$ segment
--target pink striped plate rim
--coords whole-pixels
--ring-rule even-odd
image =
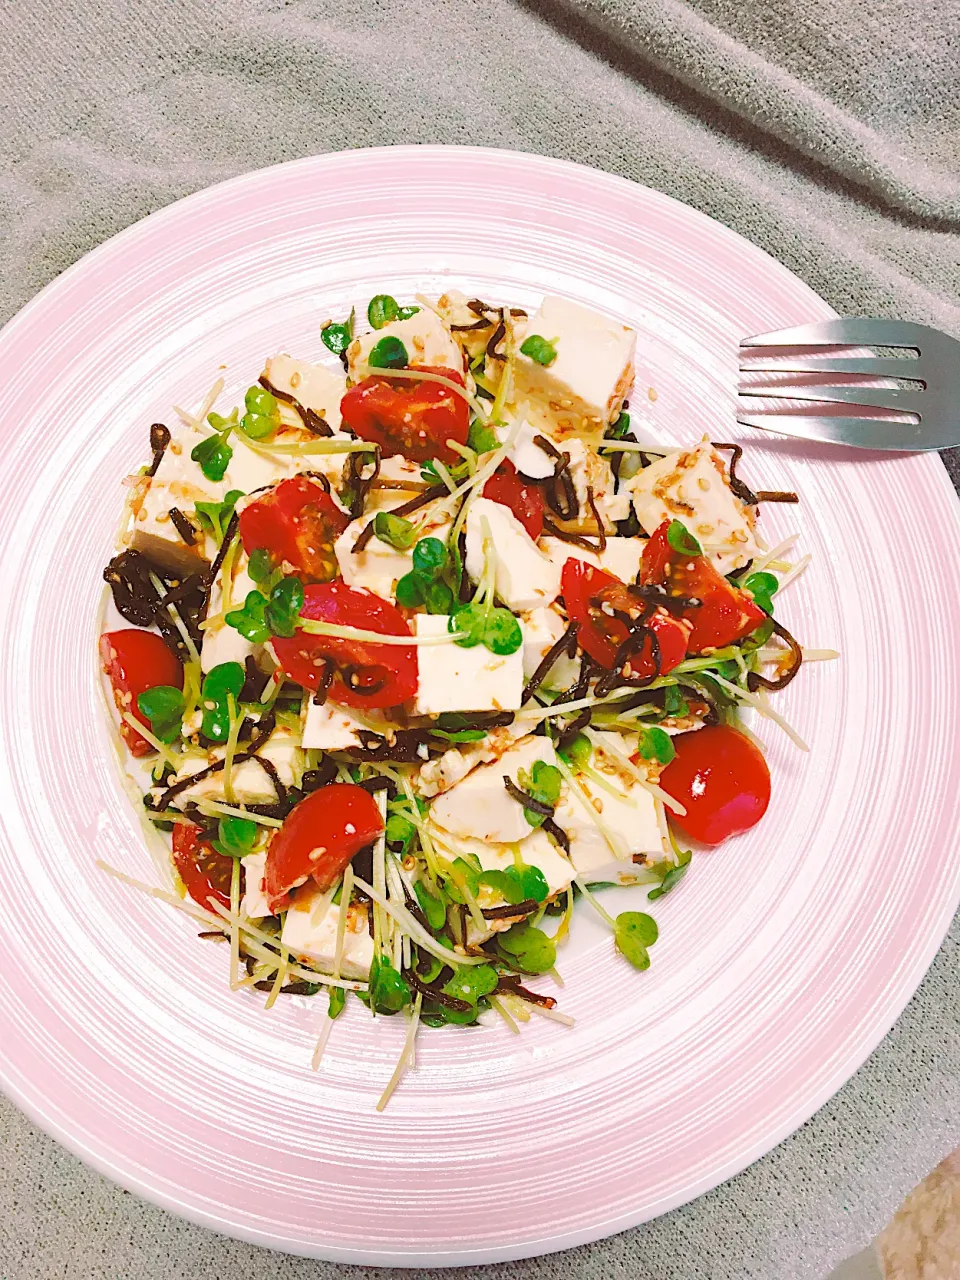
[[[4,551],[0,859],[7,927],[0,981],[0,1083],[11,1098],[69,1149],[122,1185],[196,1222],[274,1248],[343,1261],[405,1265],[473,1264],[552,1251],[613,1233],[683,1204],[742,1169],[803,1123],[855,1070],[895,1021],[933,957],[957,905],[960,748],[955,722],[960,611],[959,507],[939,458],[860,455],[750,433],[734,424],[737,341],[744,335],[826,317],[832,310],[780,264],[717,223],[658,193],[601,172],[518,153],[430,147],[359,151],[306,159],[232,180],[172,205],[112,239],[51,284],[0,333],[4,402],[0,518]],[[98,872],[98,856],[145,880],[153,871],[134,812],[118,780],[99,702],[94,657],[100,578],[121,510],[122,478],[146,458],[148,424],[171,419],[171,403],[196,407],[222,369],[230,405],[275,350],[320,357],[319,323],[382,291],[406,298],[451,286],[525,306],[558,292],[615,315],[640,331],[636,404],[645,425],[670,444],[711,437],[745,444],[742,474],[757,488],[798,490],[801,506],[765,508],[761,526],[770,545],[793,531],[814,562],[783,599],[783,620],[808,645],[840,648],[842,660],[809,666],[777,703],[812,749],[804,756],[768,721],[756,726],[769,748],[775,790],[769,814],[753,832],[698,858],[678,891],[652,905],[662,928],[651,969],[641,975],[613,958],[608,935],[581,913],[563,958],[563,1006],[575,1028],[534,1019],[518,1037],[497,1026],[423,1033],[412,1071],[381,1116],[373,1107],[397,1060],[404,1027],[356,1008],[338,1023],[319,1073],[309,1063],[323,1009],[295,996],[264,1013],[262,996],[228,991],[224,957],[181,915]],[[923,561],[936,566],[937,592],[928,589],[909,530],[923,511]]]

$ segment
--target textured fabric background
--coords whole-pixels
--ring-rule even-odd
[[[565,157],[632,177],[690,203],[771,251],[841,311],[903,316],[960,333],[960,96],[957,92],[960,9],[950,0],[583,0],[28,0],[0,4],[0,244],[0,317],[7,318],[45,283],[103,239],[165,203],[220,179],[284,159],[347,147],[418,142],[492,145]],[[902,1019],[862,1070],[806,1127],[732,1182],[667,1217],[598,1245],[538,1261],[489,1268],[490,1276],[658,1280],[817,1280],[876,1233],[910,1187],[960,1141],[960,1040],[957,1031],[957,925]],[[249,1278],[332,1280],[357,1270],[276,1256],[214,1236],[141,1203],[87,1170],[0,1101],[0,1276],[3,1280]]]

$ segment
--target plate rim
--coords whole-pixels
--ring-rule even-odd
[[[67,1127],[41,1099],[31,1096],[9,1072],[0,1056],[0,1089],[33,1123],[91,1169],[144,1200],[205,1229],[264,1248],[327,1261],[403,1268],[476,1265],[543,1256],[599,1241],[665,1215],[725,1183],[770,1152],[811,1119],[861,1068],[899,1020],[941,947],[960,903],[960,884],[953,903],[945,902],[927,941],[908,970],[900,975],[896,997],[888,1003],[893,1014],[837,1065],[821,1088],[785,1121],[694,1185],[667,1198],[656,1209],[626,1212],[535,1245],[525,1244],[422,1253],[305,1243],[284,1239],[187,1203],[148,1181],[132,1168],[121,1167]],[[593,166],[517,149],[435,144],[393,146],[353,148],[308,155],[246,171],[184,195],[151,212],[99,243],[49,281],[0,327],[0,361],[9,340],[57,291],[68,288],[75,274],[137,236],[149,236],[152,229],[269,173],[338,165],[355,158],[457,154],[477,159],[536,166],[542,171],[589,173],[596,183],[637,190],[668,208],[677,207],[685,216],[763,257],[770,272],[788,276],[820,311],[838,314],[811,286],[763,248],[707,213],[644,183]],[[960,505],[957,493],[939,453],[924,454],[929,480],[944,491],[960,533]]]

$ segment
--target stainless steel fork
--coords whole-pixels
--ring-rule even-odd
[[[744,339],[741,344],[738,421],[751,427],[801,438],[877,450],[908,451],[938,450],[960,444],[960,343],[934,328],[913,323],[853,316],[798,326]],[[756,412],[755,399],[811,402],[823,406],[845,406],[866,411],[860,416],[843,416],[838,410],[804,413],[799,405]],[[805,374],[803,383],[773,381],[743,385],[744,374]],[[890,348],[914,353],[901,355],[863,355],[858,348]],[[912,417],[907,421],[869,414],[870,408]],[[889,383],[893,379],[919,384],[908,388]],[[825,353],[809,354],[809,348],[825,348]],[[888,385],[875,385],[879,379],[888,379]]]

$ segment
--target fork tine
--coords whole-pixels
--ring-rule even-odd
[[[737,421],[742,424],[766,432],[837,444],[887,451],[928,451],[945,448],[956,442],[956,431],[951,434],[948,427],[943,435],[932,440],[929,428],[924,429],[922,425],[877,419],[773,414],[747,414],[738,411]]]
[[[745,338],[740,345],[744,347],[768,347],[782,346],[877,345],[893,347],[919,347],[925,338],[928,342],[935,334],[928,327],[908,322],[866,317],[850,317],[817,322]]]
[[[794,357],[784,358],[778,362],[766,357],[756,357],[757,363],[746,364],[741,356],[740,372],[812,373],[853,374],[916,380],[921,380],[921,370],[924,366],[919,359],[910,357],[863,357],[847,358],[828,356]],[[751,358],[748,352],[745,359]]]
[[[895,388],[843,387],[829,387],[817,385],[804,387],[766,385],[740,388],[738,394],[743,397],[770,399],[783,399],[842,404],[888,409],[892,411],[921,414],[924,408],[925,392]]]

